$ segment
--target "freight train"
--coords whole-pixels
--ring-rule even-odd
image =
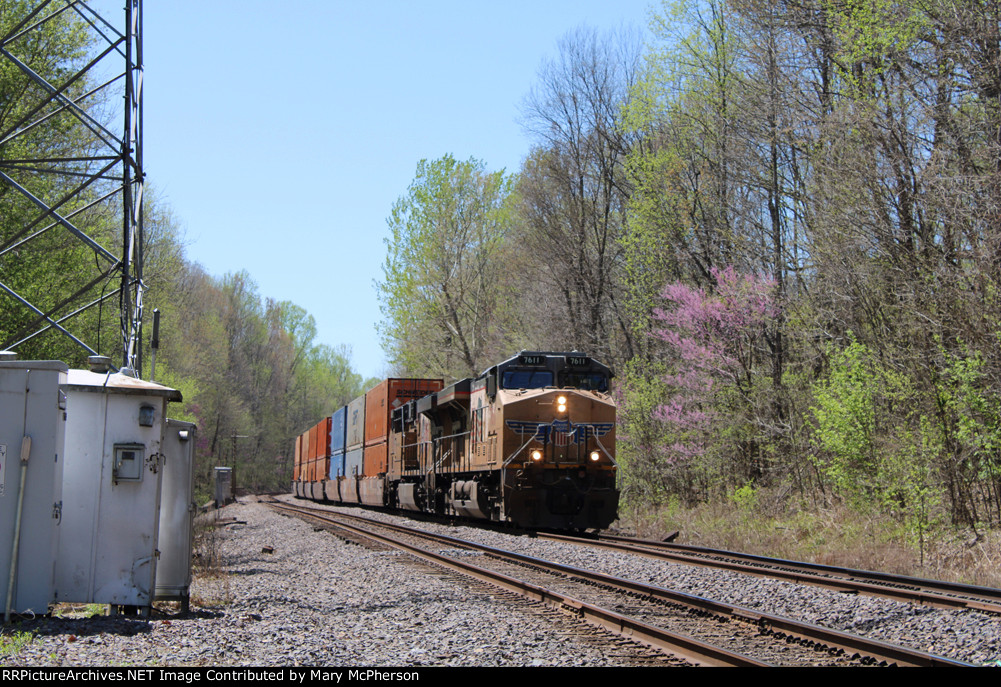
[[[616,485],[615,438],[615,406],[609,392],[610,368],[582,353],[523,351],[476,376],[445,386],[440,379],[388,379],[303,433],[296,440],[292,493],[299,498],[511,523],[521,527],[578,530],[606,528],[616,519],[619,495]]]

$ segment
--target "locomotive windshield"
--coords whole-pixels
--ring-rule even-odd
[[[593,391],[608,392],[608,379],[606,375],[602,373],[588,372],[571,372],[565,371],[560,373],[560,386]]]
[[[546,370],[507,370],[503,372],[502,383],[502,388],[509,389],[528,389],[541,388],[553,386],[553,375],[552,371]]]

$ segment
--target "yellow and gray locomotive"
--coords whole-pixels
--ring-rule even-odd
[[[523,352],[492,367],[475,378],[464,379],[424,397],[403,404],[392,412],[385,494],[387,505],[407,510],[467,516],[533,528],[577,529],[604,528],[616,519],[619,493],[616,487],[615,438],[615,407],[609,392],[610,368],[582,353]]]

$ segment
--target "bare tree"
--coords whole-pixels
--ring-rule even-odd
[[[624,162],[632,141],[618,123],[638,68],[641,47],[637,36],[625,32],[603,35],[584,27],[569,33],[559,43],[557,56],[541,66],[538,83],[527,98],[523,110],[525,125],[539,143],[524,165],[518,189],[520,226],[519,240],[536,260],[531,272],[540,286],[559,297],[548,302],[556,308],[536,309],[537,325],[533,329],[547,334],[546,346],[585,350],[616,364],[631,355],[630,336],[620,304],[622,254],[619,242],[625,220],[625,204],[629,193]]]

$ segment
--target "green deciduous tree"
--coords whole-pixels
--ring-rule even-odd
[[[239,486],[254,489],[284,489],[291,478],[291,452],[297,435],[365,391],[362,378],[351,370],[349,350],[315,343],[316,325],[312,316],[294,303],[261,298],[254,280],[245,271],[216,279],[204,273],[197,265],[182,263],[172,283],[150,293],[152,304],[163,311],[160,351],[157,360],[156,380],[180,389],[184,395],[184,406],[173,411],[173,416],[197,422],[199,439],[196,445],[197,477],[200,488],[209,486],[214,465],[236,466]]]
[[[487,172],[483,163],[474,159],[462,162],[448,155],[436,160],[419,162],[415,178],[406,193],[394,203],[388,222],[391,235],[387,240],[388,254],[383,266],[383,279],[378,285],[385,321],[381,331],[386,351],[401,372],[460,377],[475,375],[507,350],[504,322],[507,306],[500,261],[509,229],[505,203],[513,181],[502,172]]]

